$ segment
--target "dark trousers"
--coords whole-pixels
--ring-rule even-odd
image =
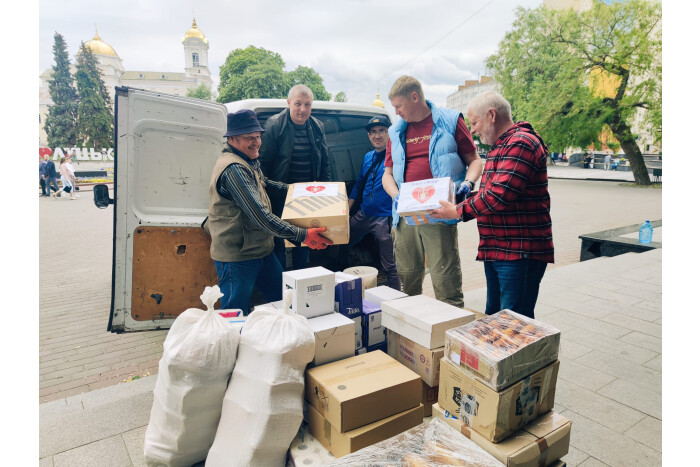
[[[52,188],[55,192],[59,192],[59,188],[58,186],[56,177],[51,177],[53,178],[46,178],[45,183],[47,188],[47,192],[49,195]]]
[[[40,177],[39,179],[42,193],[42,195],[49,195],[48,189],[47,191],[46,183],[44,179]]]
[[[534,310],[538,295],[540,283],[548,263],[530,259],[521,259],[509,261],[484,261],[484,266],[487,284],[487,298],[485,314],[490,315],[504,309],[509,309],[530,318],[534,318]]]
[[[309,262],[309,247],[298,247],[292,248],[292,266],[291,270],[296,270],[306,268]],[[274,239],[274,253],[283,269],[286,269],[286,249],[284,239],[276,237]]]
[[[257,288],[270,303],[282,299],[282,269],[275,255],[272,253],[263,258],[234,262],[226,262],[214,261],[219,281],[220,290],[224,294],[221,299],[222,309],[239,309],[243,311],[244,315],[248,315],[250,311],[250,303],[253,289]]]
[[[398,275],[393,248],[393,241],[391,235],[391,217],[385,217],[367,216],[359,209],[356,214],[349,220],[350,228],[350,238],[349,247],[351,248],[362,240],[365,236],[369,234],[373,236],[379,248],[380,259],[382,267],[387,277],[387,285],[396,290],[401,290],[401,283]]]

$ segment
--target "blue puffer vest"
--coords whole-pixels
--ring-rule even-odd
[[[431,171],[434,178],[451,177],[457,186],[463,182],[465,178],[466,167],[457,152],[457,145],[454,135],[460,113],[455,110],[436,107],[430,101],[426,100],[426,104],[430,107],[434,124],[429,145],[429,162]],[[405,145],[407,122],[399,118],[389,129],[389,134],[391,142],[391,153],[393,164],[393,175],[399,190],[404,180],[405,166]],[[395,228],[398,224],[399,217],[392,202],[392,223]],[[439,220],[435,219],[430,222],[442,222],[448,224],[455,224],[459,221],[455,219],[445,220]]]

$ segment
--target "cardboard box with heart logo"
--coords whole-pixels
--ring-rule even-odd
[[[411,182],[405,182],[401,186],[397,209],[399,215],[408,219],[412,218],[413,223],[428,223],[430,218],[429,213],[433,210],[441,207],[439,201],[446,201],[455,202],[454,189],[454,183],[450,177],[444,177]]]
[[[281,218],[293,225],[304,228],[323,227],[328,229],[321,234],[332,241],[336,245],[349,243],[349,213],[346,189],[344,182],[309,182],[289,185],[288,191],[283,212]]]

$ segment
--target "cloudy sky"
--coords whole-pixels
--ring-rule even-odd
[[[387,92],[396,78],[403,74],[413,75],[423,83],[427,97],[442,105],[464,80],[476,78],[484,73],[484,59],[496,51],[498,43],[512,23],[516,6],[538,7],[542,0],[335,0],[258,0],[245,2],[229,0],[196,1],[192,0],[127,0],[97,3],[83,0],[40,0],[39,5],[39,64],[41,72],[53,65],[53,33],[58,32],[66,38],[72,60],[81,42],[93,39],[96,25],[102,39],[111,45],[122,59],[126,70],[181,72],[184,67],[184,53],[180,40],[191,25],[194,10],[198,26],[209,40],[209,66],[217,87],[219,70],[230,50],[255,45],[281,54],[289,71],[300,65],[313,67],[320,74],[327,89],[333,94],[344,90],[352,103],[371,103],[378,91],[386,102]]]

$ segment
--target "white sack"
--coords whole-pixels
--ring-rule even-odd
[[[180,314],[173,323],[163,345],[164,349],[154,390],[154,400],[145,437],[144,454],[147,465],[188,466],[205,459],[208,451],[214,440],[221,413],[224,394],[235,363],[240,334],[239,328],[232,326],[213,309],[216,300],[223,296],[218,286],[207,287],[200,297],[208,310],[189,309]]]
[[[285,304],[283,311],[267,305],[258,307],[249,315],[241,333],[238,357],[224,400],[221,418],[214,442],[206,461],[206,467],[227,466],[284,466],[286,453],[300,426],[303,416],[304,371],[307,364],[314,358],[315,338],[304,317],[290,310],[291,292],[287,291],[284,298]]]

